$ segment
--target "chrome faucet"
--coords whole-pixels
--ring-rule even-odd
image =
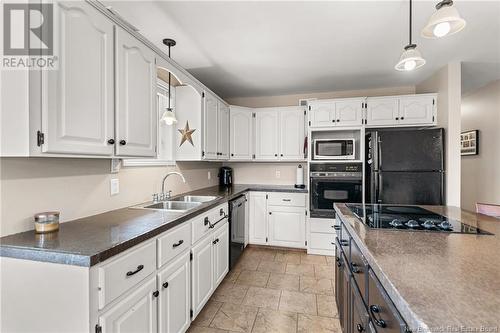
[[[167,173],[164,177],[162,182],[162,186],[161,193],[159,194],[153,194],[153,201],[155,202],[159,200],[160,201],[166,200],[170,198],[171,194],[172,191],[167,191],[169,192],[165,193],[165,182],[167,178],[171,175],[175,175],[173,174],[180,176],[183,182],[186,183],[186,181],[184,177],[181,173],[174,171]]]

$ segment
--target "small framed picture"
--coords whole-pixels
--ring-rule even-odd
[[[478,155],[479,151],[479,131],[477,130],[472,130],[470,131],[462,132],[460,136],[461,142],[461,154],[462,156],[473,155]]]

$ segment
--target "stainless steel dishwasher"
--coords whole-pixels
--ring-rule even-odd
[[[245,230],[246,208],[246,202],[247,200],[245,194],[236,198],[229,203],[229,228],[230,238],[229,257],[230,269],[234,267],[240,256],[244,250],[245,246]]]

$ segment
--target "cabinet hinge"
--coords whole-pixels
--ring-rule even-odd
[[[95,329],[95,333],[102,333],[102,327],[98,324],[96,324]]]
[[[307,210],[305,210],[305,214],[307,217]]]
[[[433,105],[435,105],[435,99],[433,99]]]
[[[202,152],[202,157],[206,156],[205,155],[205,152],[203,150]]]
[[[37,131],[37,145],[40,146],[43,144],[44,144],[44,133],[40,132],[42,131]]]
[[[194,253],[190,252],[190,261],[194,260],[193,259],[193,254]]]
[[[266,194],[266,201],[268,198],[268,194]]]
[[[206,97],[205,96],[205,93],[203,91],[202,93],[202,98]]]
[[[308,122],[309,126],[311,126],[311,121]]]
[[[268,237],[266,237],[266,244],[268,241]]]
[[[307,246],[307,241],[305,241],[305,246]]]
[[[432,117],[432,122],[434,122],[435,118],[435,116]]]
[[[252,113],[252,117],[255,118],[256,116],[256,114],[254,113]]]
[[[190,309],[190,318],[194,318],[193,317],[194,314],[192,309]]]
[[[306,109],[305,111],[304,109],[304,115],[308,114],[307,113]]]
[[[255,159],[255,154],[254,155],[253,153],[252,158]]]
[[[311,110],[311,106],[309,104],[308,109]]]

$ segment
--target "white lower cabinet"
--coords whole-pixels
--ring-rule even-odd
[[[267,244],[268,237],[267,236],[268,231],[267,228],[267,194],[264,192],[250,192],[249,199],[249,207],[250,207],[249,211],[250,215],[249,220],[249,244],[259,244],[263,245]]]
[[[220,284],[227,273],[229,269],[229,226],[227,222],[225,225],[215,232],[213,241],[214,247],[214,274],[215,288]]]
[[[305,225],[306,211],[305,205],[306,201],[306,193],[280,193],[250,192],[249,207],[250,205],[249,232],[249,243],[254,244],[302,248],[306,248],[306,229]]]
[[[190,253],[187,251],[180,257],[160,271],[157,275],[157,290],[159,291],[158,314],[158,333],[184,333],[190,325],[191,320],[190,315],[190,304],[191,306],[190,293],[191,282],[190,273]]]
[[[305,211],[303,207],[273,206],[269,206],[269,243],[272,245],[288,247],[305,247]]]
[[[99,318],[99,324],[103,333],[127,333],[132,332],[157,333],[157,304],[158,298],[155,294],[157,290],[156,285],[156,280],[155,276],[151,276],[146,281],[142,283],[132,292],[122,300],[118,302],[103,314]]]
[[[214,291],[214,272],[213,274],[214,266],[214,258],[213,254],[214,248],[212,242],[213,240],[211,236],[207,236],[191,249],[193,258],[192,263],[192,302],[193,318],[199,313]]]

